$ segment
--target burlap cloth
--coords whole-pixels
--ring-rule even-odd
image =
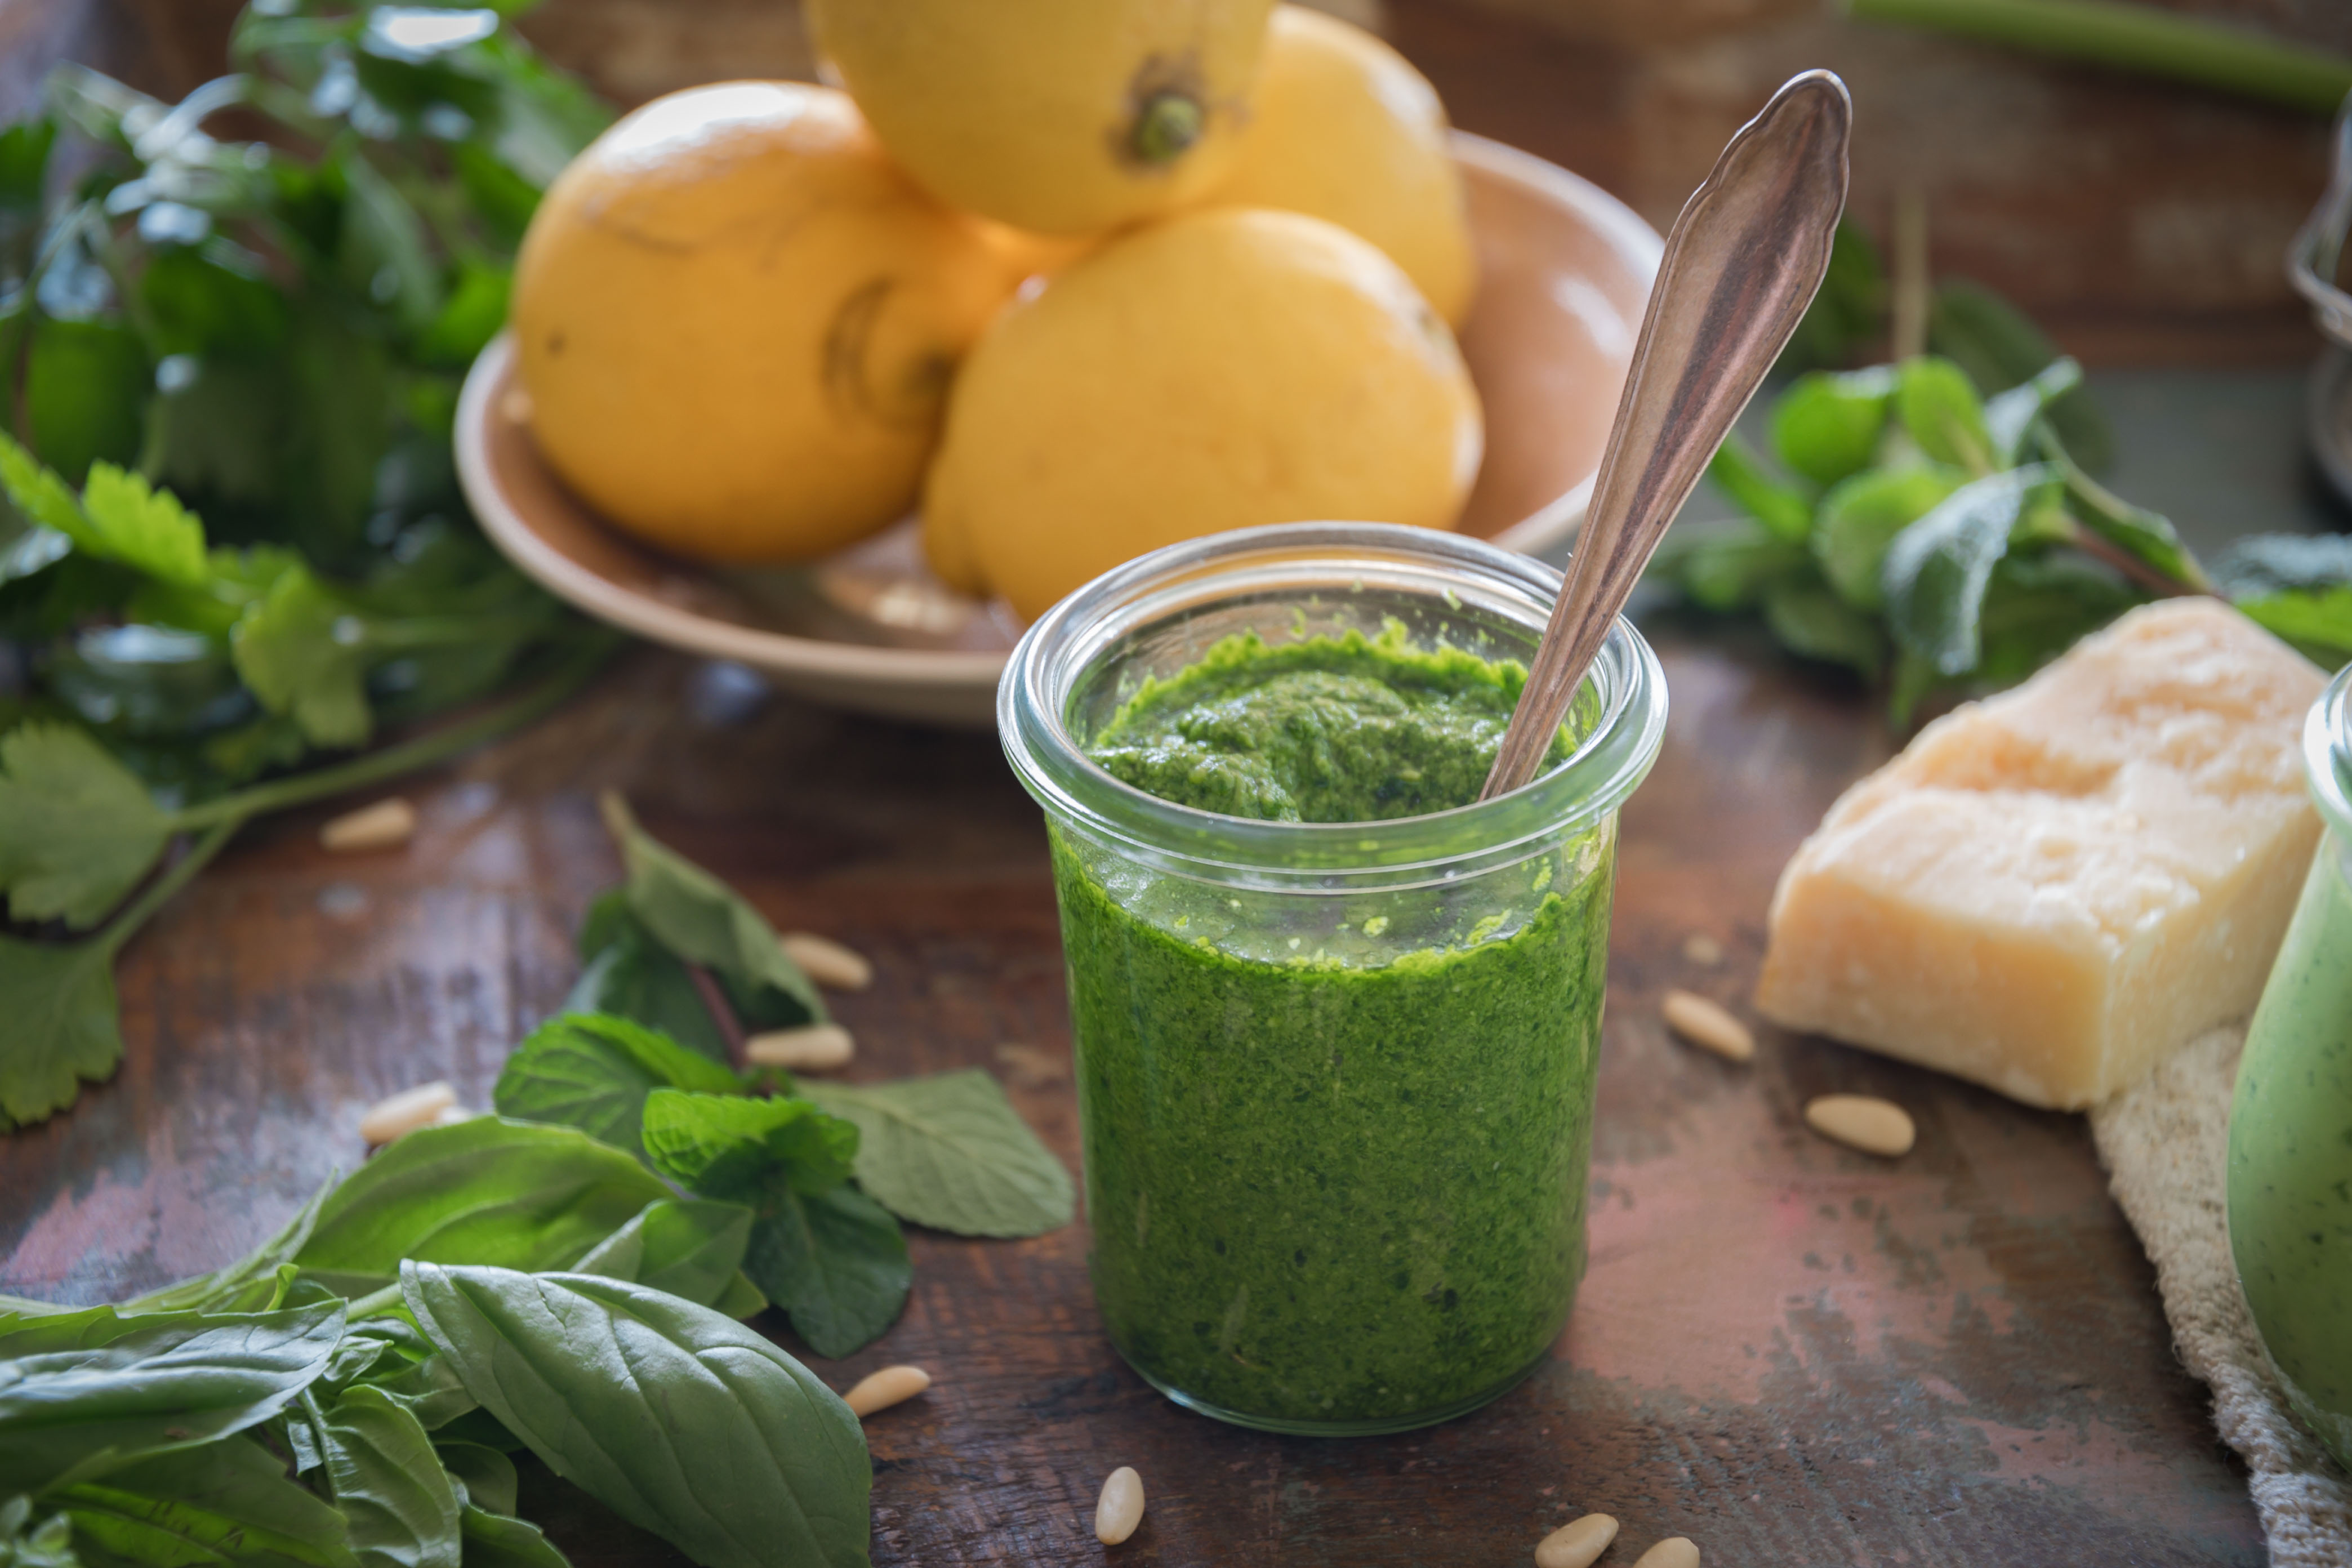
[[[2116,1198],[2157,1268],[2158,1288],[2183,1364],[2212,1390],[2219,1434],[2245,1459],[2273,1565],[2342,1568],[2352,1563],[2352,1481],[2292,1416],[2266,1363],[2236,1278],[2226,1234],[2225,1190],[2228,1119],[2235,1071],[2244,1039],[2242,1025],[2215,1029],[2173,1057],[2146,1081],[2091,1112],[2095,1139]]]

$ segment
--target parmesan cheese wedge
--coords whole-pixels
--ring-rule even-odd
[[[2304,715],[2325,684],[2316,668],[2237,613],[2210,599],[2179,599],[2135,610],[2014,690],[1958,710],[1925,729],[1899,756],[1847,791],[1785,868],[1776,892],[1756,1005],[1768,1018],[1972,1079],[2033,1106],[2080,1109],[2124,1089],[2194,1035],[2252,1009],[2284,933],[2321,827],[2305,796],[2298,741]]]

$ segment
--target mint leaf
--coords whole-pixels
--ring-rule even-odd
[[[1882,585],[1890,624],[1898,643],[1947,678],[1966,674],[1978,666],[1980,648],[1979,623],[1986,589],[1996,563],[2006,554],[2012,532],[2053,473],[2046,465],[2035,465],[1990,475],[1964,486],[1902,532],[1889,548],[1882,570]]]
[[[1994,470],[1995,448],[1978,393],[1966,374],[1954,363],[1936,356],[1920,356],[1904,362],[1896,370],[1895,409],[1903,426],[1928,458],[1981,475]]]
[[[1806,546],[1774,535],[1751,520],[1742,519],[1713,523],[1675,525],[1654,557],[1649,573],[1675,584],[1694,605],[1720,613],[1749,608],[1760,603],[1772,583],[1807,567]]]
[[[742,1084],[733,1072],[628,1019],[606,1015],[564,1014],[541,1025],[510,1054],[493,1092],[493,1105],[501,1115],[578,1128],[603,1142],[635,1153],[644,1152],[640,1132],[646,1094],[657,1087],[685,1089],[722,1095],[741,1093]]]
[[[1843,601],[1858,609],[1875,610],[1885,603],[1879,579],[1886,552],[1895,537],[1948,497],[1967,480],[1959,469],[1914,463],[1897,467],[1865,470],[1839,482],[1822,499],[1811,548],[1830,584]]]
[[[887,1209],[849,1185],[810,1195],[788,1191],[754,1228],[744,1270],[790,1317],[793,1328],[819,1354],[835,1358],[847,1356],[887,1331],[903,1309],[911,1283],[911,1267],[898,1223]]]
[[[2130,503],[2097,484],[2067,453],[2053,435],[2042,446],[2063,479],[2065,510],[2082,526],[2189,589],[2205,587],[2209,580],[2194,556],[2179,540],[2172,523],[2162,515]]]
[[[1890,365],[1847,373],[1817,372],[1801,376],[1781,395],[1772,410],[1770,426],[1774,452],[1784,467],[1825,489],[1870,466],[1889,419],[1896,375]]]
[[[241,1568],[354,1568],[344,1516],[286,1477],[283,1465],[255,1441],[238,1437],[157,1457],[50,1495],[68,1510],[82,1542],[98,1550],[98,1561],[149,1564],[237,1565]]]
[[[1995,463],[2003,468],[2014,466],[2026,455],[2027,438],[2032,426],[2057,400],[2081,384],[2082,372],[2079,363],[2069,356],[2054,360],[2031,379],[1989,398],[1984,405],[1984,422],[1993,445]]]
[[[837,1185],[850,1175],[861,1136],[855,1123],[829,1115],[807,1099],[756,1099],[664,1089],[653,1089],[645,1102],[643,1133],[645,1151],[657,1171],[701,1196],[757,1204],[787,1190],[812,1194]]]
[[[1993,395],[2023,383],[2060,357],[2058,349],[2033,322],[1995,292],[1968,279],[1949,279],[1937,287],[1930,307],[1928,340],[1930,350],[1957,363],[1983,394]],[[2078,387],[2057,397],[2045,411],[2051,427],[2089,468],[2102,472],[2113,460],[2113,436],[2087,389]]]
[[[113,948],[102,936],[73,943],[33,943],[0,935],[0,1016],[10,1020],[0,1038],[0,1119],[18,1125],[37,1121],[74,1103],[80,1080],[102,1081],[115,1070],[122,1050],[112,969]]]
[[[620,795],[608,793],[601,801],[607,826],[620,849],[627,873],[625,890],[629,909],[653,936],[681,960],[709,968],[727,983],[746,1029],[776,1028],[827,1020],[815,989],[784,952],[767,920],[714,876],[644,833]]]
[[[347,1389],[332,1406],[322,1410],[314,1399],[305,1399],[311,1426],[321,1444],[324,1471],[337,1508],[349,1522],[349,1542],[362,1568],[462,1568],[459,1504],[452,1484],[418,1419],[379,1389],[362,1384]]]
[[[1849,667],[1866,679],[1875,679],[1885,662],[1887,643],[1874,618],[1851,606],[1827,589],[1814,584],[1789,583],[1776,585],[1764,602],[1767,623],[1777,641],[1800,656]]]
[[[1707,476],[1727,498],[1759,522],[1774,539],[1801,542],[1811,526],[1811,505],[1804,495],[1773,477],[1737,431],[1727,435],[1708,464]]]
[[[830,1113],[856,1125],[860,1135],[853,1172],[862,1189],[903,1219],[962,1235],[1011,1237],[1036,1236],[1071,1222],[1076,1194],[1068,1172],[1019,1117],[992,1076],[977,1069],[870,1086],[806,1083],[801,1091]]]
[[[95,553],[131,566],[163,582],[193,586],[204,583],[207,574],[205,538],[202,524],[170,491],[152,489],[143,478],[105,462],[92,463],[83,488],[82,509],[93,536],[78,543]]]
[[[584,968],[562,1004],[566,1013],[595,1013],[622,1016],[666,1035],[707,1059],[722,1064],[729,1060],[729,1045],[685,962],[665,947],[629,910],[625,890],[615,889],[600,896],[591,907],[579,939]]]
[[[83,730],[63,724],[22,723],[0,737],[0,884],[12,915],[22,921],[61,918],[74,930],[95,926],[152,867],[171,837],[173,822],[133,775]]]
[[[28,1320],[0,1319],[0,1364],[10,1363],[11,1380],[0,1384],[0,1493],[41,1491],[104,1475],[146,1457],[205,1444],[268,1419],[292,1402],[324,1369],[344,1330],[342,1302],[255,1315],[163,1314],[122,1317],[111,1307]]]
[[[230,637],[237,672],[269,712],[291,715],[314,745],[355,747],[368,740],[373,724],[364,689],[367,655],[364,622],[307,570],[298,566],[279,574],[261,600],[244,612]]]
[[[501,1269],[407,1264],[402,1271],[403,1296],[415,1321],[498,1421],[552,1469],[633,1523],[661,1535],[706,1568],[864,1568],[870,1534],[871,1464],[856,1418],[810,1371],[761,1335],[710,1310],[637,1286],[583,1275],[527,1275]]]

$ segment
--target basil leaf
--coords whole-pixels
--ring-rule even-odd
[[[1798,378],[1780,396],[1772,410],[1770,427],[1774,452],[1784,467],[1825,489],[1870,466],[1889,419],[1896,376],[1892,366],[1877,366],[1849,373],[1815,372]]]
[[[534,1269],[565,1267],[668,1190],[634,1157],[574,1130],[481,1116],[460,1123],[414,1131],[379,1153],[331,1194],[296,1261],[328,1286],[357,1296],[392,1281],[403,1258],[488,1263]]]
[[[1811,525],[1811,504],[1803,494],[1773,478],[1736,431],[1727,435],[1709,463],[1707,477],[1736,504],[1759,521],[1772,537],[1791,542],[1803,541]]]
[[[71,1518],[62,1512],[52,1513],[37,1524],[32,1523],[33,1499],[22,1495],[0,1500],[0,1568],[83,1568],[74,1552]]]
[[[323,1370],[344,1332],[343,1307],[340,1303],[270,1313],[230,1315],[176,1313],[121,1317],[112,1307],[29,1320],[0,1318],[0,1361],[10,1375],[0,1386],[0,1493],[40,1490],[105,1474],[144,1457],[206,1443],[266,1420],[291,1403]]]
[[[314,1401],[305,1400],[310,1419],[323,1444],[325,1473],[336,1505],[349,1522],[349,1542],[363,1568],[460,1568],[459,1506],[455,1490],[422,1425],[382,1391],[363,1384],[348,1389],[331,1408],[322,1411]]]
[[[901,1312],[911,1285],[911,1268],[904,1237],[894,1216],[872,1199],[845,1184],[812,1195],[789,1190],[778,1196],[754,1226],[744,1271],[789,1316],[795,1331],[820,1354],[834,1358],[849,1355],[887,1331]]]
[[[1897,642],[1945,677],[1963,675],[1978,666],[1980,647],[1979,623],[1985,593],[1994,567],[2008,551],[2012,532],[2053,472],[2044,465],[2035,465],[1990,475],[1963,487],[1900,534],[1889,548],[1882,570],[1882,585],[1891,626]]]
[[[860,1136],[855,1124],[828,1115],[808,1099],[760,1100],[662,1089],[651,1091],[646,1102],[643,1131],[646,1152],[658,1172],[702,1196],[756,1203],[784,1188],[813,1194],[836,1185],[850,1175]]]
[[[460,1441],[436,1443],[436,1455],[459,1494],[460,1502],[497,1514],[512,1515],[516,1512],[519,1480],[513,1462],[502,1452],[488,1446]]]
[[[755,1217],[751,1208],[718,1200],[665,1200],[652,1204],[571,1268],[572,1271],[631,1281],[708,1306],[717,1306],[744,1289],[759,1294],[740,1271]],[[729,1316],[741,1318],[766,1305],[761,1296],[746,1311],[729,1310]]]
[[[515,1517],[500,1514],[469,1503],[460,1510],[465,1568],[571,1568],[567,1557],[534,1525]]]
[[[1966,483],[1966,474],[1954,468],[1914,463],[1857,473],[1837,484],[1823,497],[1811,549],[1829,583],[1842,599],[1857,609],[1873,610],[1884,605],[1880,578],[1886,552],[1895,537]]]
[[[856,1125],[860,1134],[852,1172],[863,1190],[903,1219],[962,1235],[1009,1237],[1037,1236],[1069,1223],[1075,1214],[1075,1189],[1067,1170],[1018,1116],[993,1077],[977,1068],[870,1086],[805,1082],[801,1092],[826,1111]]]
[[[1904,426],[1928,458],[1981,475],[1994,470],[1994,447],[1979,395],[1966,374],[1952,362],[1933,356],[1918,356],[1898,365],[1895,408]]]
[[[646,835],[619,795],[607,793],[602,803],[607,826],[621,850],[627,874],[625,890],[630,910],[663,945],[684,961],[708,967],[728,983],[747,1029],[770,1028],[827,1021],[818,993],[784,952],[767,920],[713,875]]]
[[[741,1093],[742,1082],[731,1070],[625,1018],[604,1015],[565,1014],[541,1025],[509,1057],[493,1093],[493,1104],[501,1115],[575,1127],[611,1145],[642,1155],[641,1126],[646,1096],[656,1088],[667,1087],[722,1094]]]
[[[1846,666],[1866,679],[1875,679],[1885,661],[1886,642],[1875,620],[1817,584],[1790,583],[1776,585],[1766,599],[1765,613],[1771,633],[1783,647],[1803,657]]]
[[[24,723],[0,736],[0,886],[12,918],[27,922],[60,917],[70,929],[87,929],[101,921],[152,868],[173,833],[173,819],[153,801],[145,786],[81,728],[58,723]]]
[[[353,1568],[344,1515],[286,1477],[282,1464],[259,1445],[242,1436],[142,1460],[98,1480],[80,1483],[49,1494],[70,1515],[85,1562],[94,1568],[113,1563],[174,1565],[250,1564],[257,1568]]]
[[[477,1409],[477,1404],[445,1358],[436,1352],[414,1363],[403,1358],[395,1368],[367,1377],[363,1383],[410,1413],[426,1431],[439,1429]]]
[[[120,1306],[123,1313],[191,1310],[215,1312],[260,1310],[275,1295],[278,1268],[292,1262],[308,1238],[323,1205],[336,1184],[331,1177],[279,1230],[236,1264],[142,1296]]]
[[[528,1276],[503,1269],[411,1264],[403,1268],[403,1294],[415,1321],[458,1368],[476,1395],[546,1464],[630,1521],[663,1536],[706,1568],[806,1568],[867,1563],[871,1468],[857,1420],[834,1394],[788,1353],[716,1311],[636,1286],[581,1275]]]

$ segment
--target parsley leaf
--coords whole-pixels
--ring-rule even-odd
[[[95,925],[146,874],[163,850],[175,825],[138,780],[83,730],[56,723],[26,723],[0,735],[0,885],[12,916],[23,921],[61,918],[75,930]]]

